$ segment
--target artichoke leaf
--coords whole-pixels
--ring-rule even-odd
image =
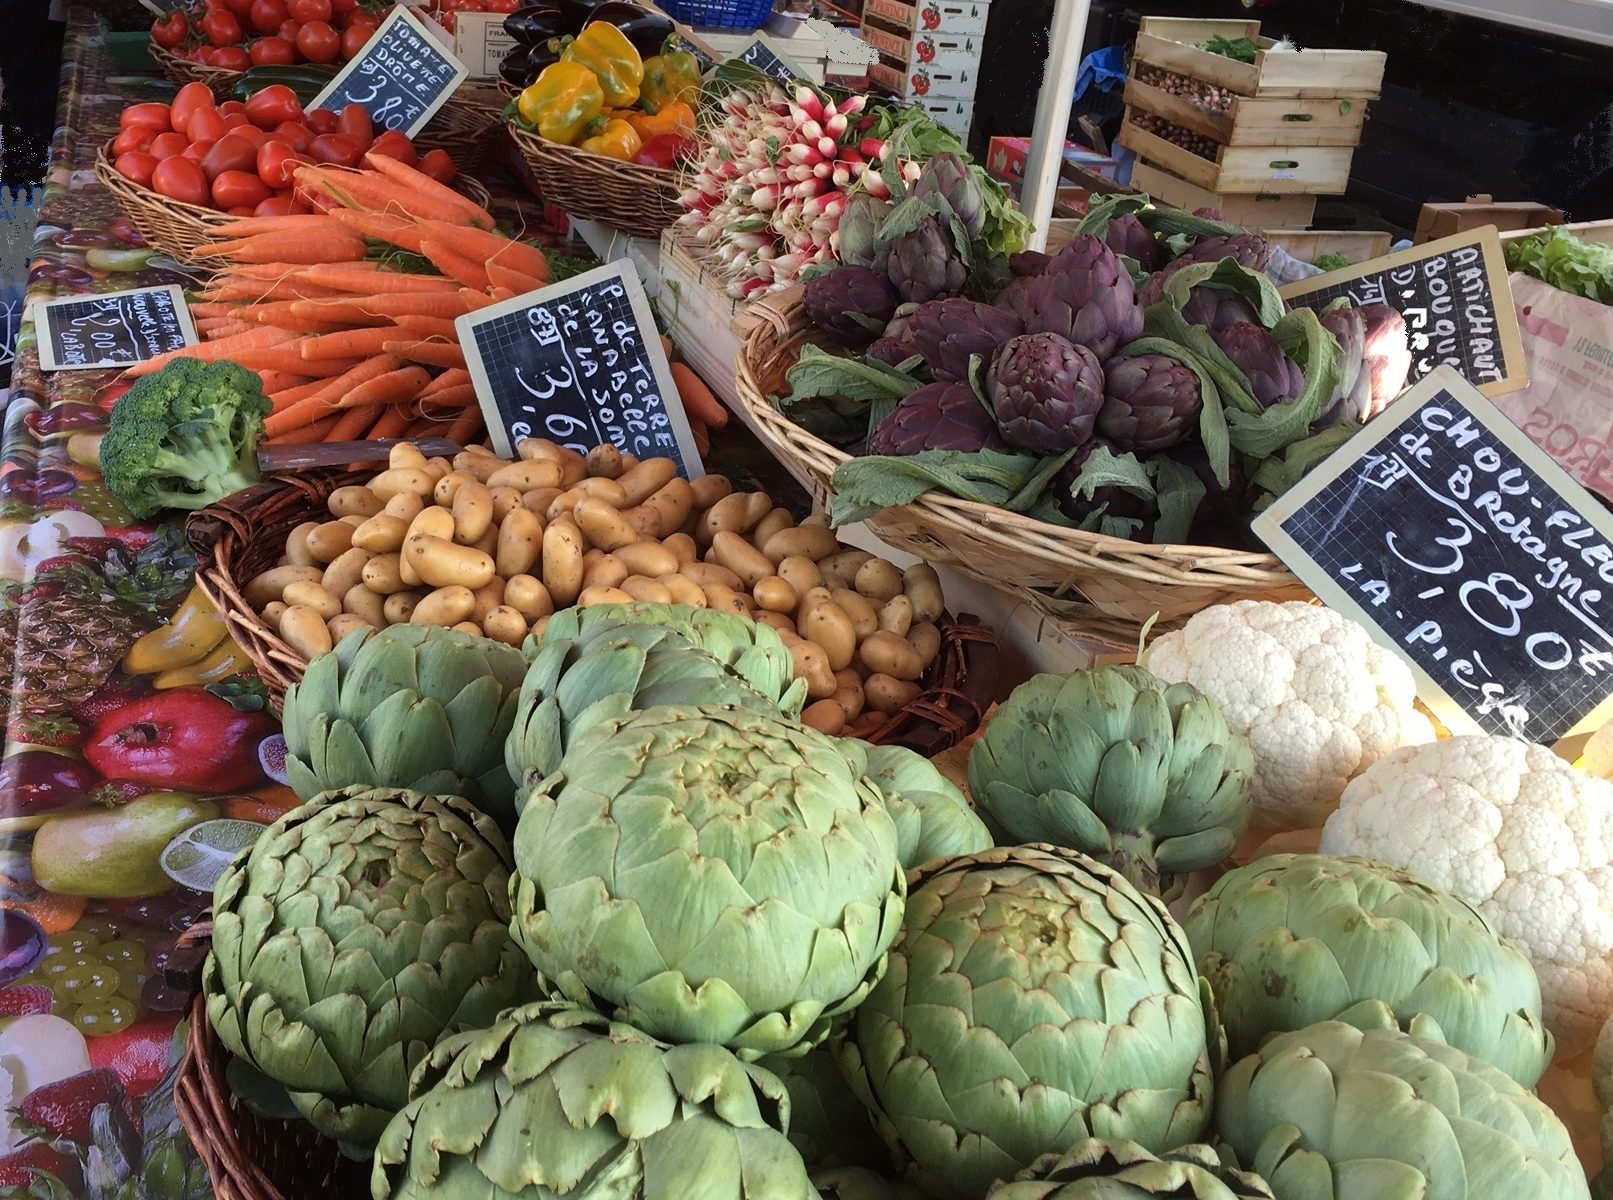
[[[888,243],[913,232],[929,217],[936,216],[947,222],[956,221],[949,204],[943,213],[942,206],[945,202],[937,196],[918,196],[910,195],[896,203],[880,225],[876,238],[877,242]]]
[[[1291,443],[1279,453],[1263,461],[1253,474],[1251,482],[1257,490],[1264,493],[1256,505],[1256,511],[1263,509],[1299,482],[1310,471],[1330,456],[1362,428],[1351,422],[1339,422],[1310,437]]]
[[[1044,458],[1038,468],[1013,496],[1001,506],[1008,511],[1022,513],[1031,510],[1046,491],[1053,479],[1075,454],[1077,449],[1073,448],[1058,455]]]
[[[1252,271],[1231,258],[1212,262],[1194,263],[1175,272],[1164,284],[1165,301],[1181,311],[1186,305],[1196,287],[1203,286],[1231,292],[1248,301],[1263,326],[1269,330],[1274,328],[1287,311],[1285,304],[1273,283],[1263,274]]]
[[[1319,417],[1337,387],[1340,370],[1340,352],[1337,341],[1322,325],[1314,311],[1300,307],[1286,314],[1272,331],[1285,352],[1296,361],[1304,374],[1305,386],[1294,400],[1277,404],[1256,414],[1236,412],[1229,414],[1231,440],[1235,448],[1260,461],[1305,438],[1312,423]]]
[[[1155,544],[1182,544],[1186,542],[1194,519],[1207,491],[1204,483],[1191,468],[1169,457],[1157,456],[1148,464],[1154,476],[1159,516],[1155,524],[1153,539]]]
[[[1134,195],[1117,194],[1094,199],[1075,226],[1075,236],[1091,234],[1100,238],[1104,237],[1112,220],[1125,215],[1136,215],[1146,224],[1145,213],[1152,209],[1152,203],[1148,196],[1141,194]]]
[[[832,523],[837,527],[866,519],[884,509],[909,504],[925,492],[934,489],[968,500],[999,507],[1020,494],[1042,469],[1045,460],[1029,454],[1010,454],[986,450],[969,452],[932,450],[906,456],[869,456],[854,458],[838,467],[830,480],[834,495],[831,508]]]
[[[920,381],[905,372],[874,360],[848,358],[828,353],[818,346],[805,346],[799,361],[787,371],[786,379],[791,388],[790,394],[775,399],[775,405],[788,416],[791,409],[807,400],[825,397],[841,397],[848,400],[869,401],[888,398],[899,400],[920,387]]]

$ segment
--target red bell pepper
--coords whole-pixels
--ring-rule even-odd
[[[691,154],[697,147],[697,140],[685,134],[668,133],[656,136],[644,141],[632,161],[638,164],[664,169],[674,168],[681,157]]]

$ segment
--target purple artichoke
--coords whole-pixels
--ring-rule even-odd
[[[922,357],[937,380],[967,381],[970,357],[979,354],[988,364],[1000,346],[1025,331],[1018,317],[1005,310],[964,298],[949,298],[920,304],[907,319],[902,340]]]
[[[1127,214],[1110,220],[1103,239],[1108,247],[1119,255],[1126,255],[1134,260],[1146,271],[1154,271],[1164,265],[1167,257],[1165,247],[1141,221],[1135,214]]]
[[[1162,302],[1165,297],[1164,288],[1169,279],[1177,272],[1192,264],[1188,259],[1177,259],[1151,274],[1136,291],[1136,301],[1140,310],[1145,311]]]
[[[889,250],[887,245],[878,240],[877,233],[893,205],[866,192],[857,192],[848,199],[842,211],[837,228],[830,241],[838,262],[848,266],[871,267],[883,271],[887,266]]]
[[[1007,451],[1008,447],[999,434],[993,416],[968,384],[938,382],[923,386],[902,399],[873,432],[867,445],[870,455],[910,455],[926,450],[953,450],[969,452],[983,450]]]
[[[1153,527],[1158,514],[1154,500],[1112,485],[1095,488],[1090,498],[1075,492],[1075,484],[1087,459],[1100,448],[1117,455],[1123,452],[1104,438],[1096,437],[1078,450],[1054,478],[1050,491],[1063,514],[1077,528],[1095,527],[1102,517],[1139,520],[1143,524],[1132,534],[1133,540],[1146,542],[1151,539]]]
[[[1111,359],[1105,366],[1105,399],[1096,424],[1099,432],[1122,450],[1151,451],[1176,445],[1194,431],[1202,404],[1200,382],[1195,372],[1168,356],[1153,354]]]
[[[887,324],[884,334],[869,345],[864,356],[895,366],[917,354],[910,335],[910,322],[915,306],[907,305],[899,308],[896,316]]]
[[[808,280],[803,289],[802,304],[808,316],[816,326],[837,341],[848,346],[864,346],[879,336],[893,316],[898,304],[897,294],[885,273],[869,267],[843,265]]]
[[[1228,487],[1222,488],[1216,480],[1208,454],[1202,443],[1195,439],[1183,442],[1164,451],[1164,455],[1191,469],[1205,487],[1205,494],[1194,517],[1192,529],[1212,545],[1219,542],[1235,543],[1237,525],[1248,514],[1244,496],[1247,481],[1238,456],[1231,455]]]
[[[1315,423],[1315,427],[1323,427],[1341,420],[1364,422],[1371,413],[1371,378],[1364,361],[1366,334],[1366,322],[1361,310],[1354,307],[1345,307],[1322,314],[1320,322],[1334,337],[1340,348],[1340,377],[1338,385]]]
[[[1143,314],[1136,304],[1131,278],[1112,250],[1094,235],[1083,235],[1066,246],[1041,275],[1013,279],[996,301],[998,306],[1019,316],[1027,333],[1050,332],[1090,350],[1101,360],[1142,334]]]
[[[1044,273],[1053,261],[1053,256],[1037,251],[1020,251],[1010,256],[1008,261],[1011,274],[1015,277],[1035,276]]]
[[[988,371],[987,388],[1003,438],[1011,445],[1041,454],[1058,454],[1084,444],[1090,437],[1103,402],[1104,369],[1092,351],[1055,333],[1040,332],[1014,337],[999,350]]]
[[[1214,332],[1237,323],[1258,323],[1258,317],[1252,305],[1240,295],[1222,288],[1202,286],[1193,289],[1182,311],[1183,318],[1191,325],[1201,326]]]
[[[1262,272],[1271,260],[1272,247],[1265,239],[1254,234],[1214,235],[1199,239],[1177,262],[1216,263],[1230,257],[1251,271]]]
[[[932,197],[944,198],[972,240],[981,236],[986,220],[986,200],[985,193],[971,167],[957,153],[945,152],[934,156],[923,164],[919,177],[912,187],[912,194],[921,198]]]
[[[1220,350],[1247,379],[1254,399],[1264,408],[1295,399],[1304,387],[1304,377],[1298,365],[1288,358],[1273,335],[1255,323],[1240,323],[1212,332],[1211,336]]]
[[[952,235],[936,216],[927,216],[912,231],[891,241],[888,268],[889,278],[903,300],[918,303],[960,294],[967,281],[968,267],[954,243]]]
[[[1372,304],[1361,309],[1366,328],[1365,334],[1364,371],[1371,376],[1371,407],[1365,415],[1369,418],[1381,412],[1397,398],[1406,385],[1415,359],[1410,348],[1406,323],[1401,313],[1386,304]]]

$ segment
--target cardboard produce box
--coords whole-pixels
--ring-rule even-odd
[[[988,14],[989,0],[918,0],[914,3],[904,3],[900,0],[865,0],[863,14],[865,21],[871,20],[900,30],[917,31],[947,36],[984,34]]]
[[[1030,139],[1021,137],[993,137],[989,142],[985,165],[987,172],[1008,186],[1017,197],[1030,149]],[[1122,160],[1109,155],[1103,155],[1077,143],[1065,141],[1062,173],[1068,175],[1073,171],[1083,171],[1115,183],[1123,182],[1124,166]]]
[[[1495,225],[1499,232],[1534,229],[1541,226],[1561,224],[1567,215],[1561,210],[1533,202],[1511,202],[1495,203],[1490,194],[1471,195],[1463,203],[1428,203],[1422,207],[1413,241],[1417,244],[1440,239],[1487,225]]]

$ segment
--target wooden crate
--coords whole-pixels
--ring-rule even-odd
[[[1495,225],[1498,231],[1529,230],[1548,225],[1561,224],[1565,218],[1564,211],[1534,202],[1511,202],[1495,203],[1489,194],[1469,196],[1463,203],[1426,203],[1421,211],[1413,240],[1417,245],[1489,225]]]
[[[1309,263],[1324,255],[1343,254],[1352,265],[1387,255],[1394,239],[1390,233],[1381,231],[1318,231],[1283,229],[1261,229],[1261,236],[1296,259]]]
[[[1143,17],[1133,59],[1215,84],[1248,97],[1322,97],[1353,96],[1372,99],[1380,95],[1387,56],[1384,52],[1316,49],[1281,51],[1270,49],[1277,43],[1260,35],[1258,21],[1214,20]],[[1217,34],[1233,40],[1247,36],[1262,47],[1251,65],[1197,48]]]
[[[1189,212],[1201,208],[1218,208],[1229,222],[1255,230],[1266,228],[1302,228],[1309,225],[1314,215],[1316,201],[1314,196],[1301,194],[1217,194],[1182,179],[1146,161],[1139,161],[1135,166],[1131,181],[1131,190],[1145,193],[1157,201]]]
[[[1364,130],[1367,101],[1355,97],[1262,99],[1236,96],[1226,112],[1213,112],[1133,76],[1127,82],[1123,99],[1132,108],[1156,115],[1226,146],[1358,146]]]
[[[660,280],[656,295],[657,308],[666,325],[668,335],[691,367],[730,409],[748,423],[743,405],[739,402],[734,367],[743,340],[732,326],[744,303],[725,294],[725,282],[699,258],[698,245],[676,228],[664,231],[660,244]]]
[[[1221,146],[1215,160],[1207,159],[1137,125],[1129,108],[1117,142],[1142,158],[1205,190],[1223,194],[1277,194],[1338,195],[1347,190],[1354,153],[1354,146]]]

